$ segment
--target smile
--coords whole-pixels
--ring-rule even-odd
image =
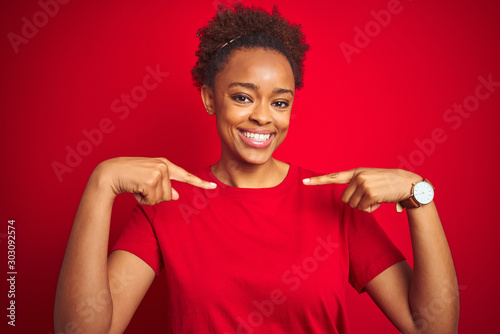
[[[256,133],[243,130],[238,130],[238,132],[240,136],[244,143],[251,147],[256,148],[265,148],[269,146],[273,140],[275,134],[269,131],[264,131],[267,133]]]
[[[259,134],[248,132],[242,132],[243,135],[248,138],[252,139],[256,141],[263,141],[268,140],[271,136],[272,135],[271,133],[267,134]]]

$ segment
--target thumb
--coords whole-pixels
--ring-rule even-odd
[[[314,177],[303,179],[303,183],[306,185],[312,185],[335,184],[345,184],[350,182],[354,175],[354,170],[347,171],[342,171]]]

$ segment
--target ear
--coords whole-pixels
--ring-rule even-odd
[[[215,113],[215,107],[214,94],[212,89],[206,85],[203,85],[201,89],[201,96],[204,104],[207,111],[210,115],[214,115]]]

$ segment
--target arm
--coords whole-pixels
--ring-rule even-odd
[[[404,261],[395,264],[377,276],[365,287],[370,296],[396,327],[404,333],[457,333],[459,309],[458,284],[451,254],[434,202],[419,208],[407,209],[414,257],[414,270]],[[353,170],[315,177],[304,184],[350,183],[342,196],[342,201],[354,208],[373,213],[382,203],[396,203],[408,197],[411,184],[423,179],[416,174],[402,170],[359,168]]]
[[[125,252],[113,252],[108,261],[107,257],[110,220],[114,196],[100,187],[95,173],[90,179],[84,192],[74,222],[60,274],[56,295],[54,320],[56,332],[69,332],[69,328],[77,328],[86,333],[117,333],[123,331],[154,278],[155,274],[151,268],[136,256]],[[123,289],[121,279],[109,279],[114,277],[119,277],[125,271],[134,273],[128,282],[134,289]]]
[[[423,325],[417,327],[425,333],[457,333],[459,313],[459,300],[458,283],[451,253],[435,204],[431,203],[418,209],[408,209],[408,215],[414,258],[414,265],[413,278],[410,291],[410,301],[411,309],[416,312],[415,321]],[[428,322],[428,329],[423,328]]]
[[[399,263],[386,270],[367,284],[366,289],[370,296],[392,322],[404,333],[458,333],[459,299],[458,284],[451,254],[434,202],[416,209],[407,209],[414,259],[414,268],[413,272],[406,262]]]
[[[116,158],[101,163],[92,174],[84,192],[76,215],[63,262],[57,287],[54,314],[55,332],[72,332],[76,330],[83,333],[120,333],[124,331],[139,304],[155,277],[153,269],[138,257],[125,251],[115,251],[107,258],[111,211],[115,197],[121,193],[133,193],[140,204],[151,205],[179,198],[178,193],[170,186],[170,178],[211,190],[215,185],[198,178],[163,158]]]

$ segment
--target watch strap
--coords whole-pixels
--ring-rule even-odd
[[[403,207],[408,208],[417,208],[421,206],[422,205],[418,202],[417,202],[412,193],[412,195],[410,197],[400,202]]]
[[[401,201],[397,203],[396,204],[396,211],[398,212],[402,212],[404,208],[417,208],[421,206],[421,202],[420,204],[414,197],[414,189],[415,185],[419,182],[416,182],[412,184],[411,193],[410,197]],[[421,180],[423,181],[418,181],[420,182],[424,181],[429,182],[425,179]]]

